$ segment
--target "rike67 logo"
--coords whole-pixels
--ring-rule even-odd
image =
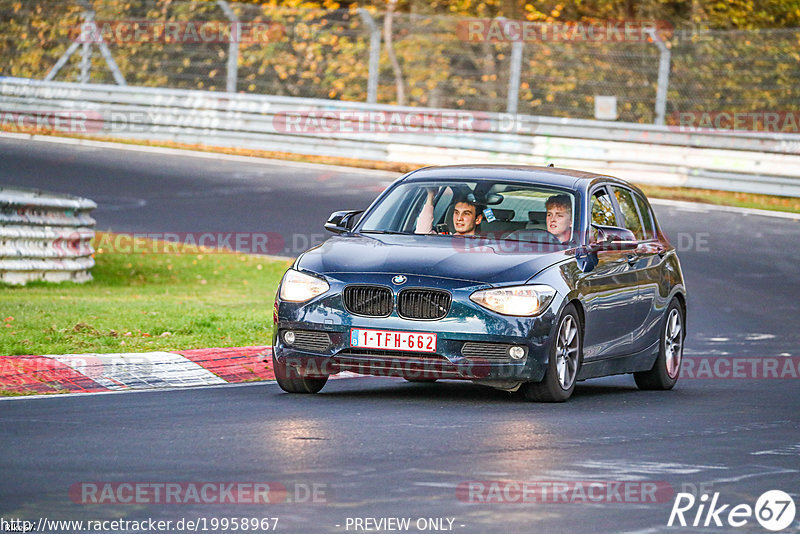
[[[698,500],[691,493],[677,493],[667,525],[668,526],[678,526],[707,527],[712,526],[723,527],[725,523],[732,527],[743,527],[753,518],[764,528],[771,531],[780,531],[792,526],[796,512],[795,504],[791,496],[780,490],[771,490],[762,494],[757,500],[754,507],[744,503],[735,505],[719,503],[719,492],[715,492],[709,501],[709,494],[702,494]]]

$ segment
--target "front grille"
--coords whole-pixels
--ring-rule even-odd
[[[462,348],[461,352],[464,357],[473,358],[496,359],[502,359],[506,360],[510,359],[508,352],[511,345],[507,344],[495,343],[471,342],[465,342]]]
[[[347,286],[343,293],[343,299],[344,305],[347,311],[356,315],[375,317],[386,317],[390,315],[393,307],[393,301],[392,292],[389,288],[380,286]]]
[[[451,296],[447,291],[424,289],[407,289],[400,292],[398,299],[398,314],[404,318],[428,320],[434,320],[444,318],[448,313],[451,302]]]
[[[329,333],[317,331],[313,331],[293,330],[295,337],[295,341],[291,346],[298,349],[319,352],[327,351],[331,344]]]

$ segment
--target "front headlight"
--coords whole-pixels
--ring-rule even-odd
[[[552,287],[545,285],[525,285],[477,291],[470,296],[470,300],[486,308],[504,315],[521,316],[534,316],[544,311],[556,292]]]
[[[330,286],[326,281],[300,272],[293,269],[289,269],[284,276],[281,286],[280,293],[281,300],[293,302],[305,302],[329,290]]]

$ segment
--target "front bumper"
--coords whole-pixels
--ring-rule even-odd
[[[453,299],[446,318],[432,321],[405,319],[393,313],[388,317],[361,317],[346,312],[340,294],[349,281],[328,278],[330,291],[306,303],[283,302],[276,296],[273,342],[274,357],[277,361],[276,372],[286,372],[290,376],[323,376],[345,371],[374,376],[400,376],[413,379],[439,378],[507,382],[541,381],[546,371],[559,299],[555,298],[546,311],[537,317],[508,317],[486,310],[468,299],[470,294],[487,286],[462,281],[443,287],[440,279],[420,277],[409,281],[409,285],[445,288],[451,292]],[[428,353],[356,348],[350,346],[350,328],[358,328],[410,332],[437,333],[436,353]],[[509,346],[522,346],[525,352],[524,358],[515,360],[506,352]],[[290,330],[299,334],[291,345],[285,341],[284,333]],[[363,275],[357,283],[365,283]]]

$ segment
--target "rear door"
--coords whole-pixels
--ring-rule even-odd
[[[634,303],[630,306],[631,352],[637,352],[650,346],[652,340],[645,334],[649,330],[647,323],[654,302],[655,290],[658,286],[659,271],[658,267],[661,257],[657,254],[653,244],[654,237],[652,220],[649,213],[646,222],[639,209],[639,203],[636,199],[637,194],[633,190],[615,185],[610,188],[614,193],[614,199],[617,204],[620,226],[631,231],[639,243],[636,249],[626,251],[626,259],[632,271],[636,273],[636,278],[639,288]]]
[[[649,205],[642,195],[635,191],[629,191],[637,210],[640,228],[634,231],[640,243],[635,251],[636,259],[634,266],[637,272],[639,288],[637,311],[643,315],[642,324],[633,333],[633,349],[637,351],[643,350],[659,340],[659,325],[668,291],[663,285],[662,271],[664,264],[664,254],[666,249],[658,239],[654,215]]]
[[[597,252],[598,264],[593,270],[581,276],[578,287],[586,308],[584,348],[584,360],[587,361],[630,353],[634,325],[641,322],[637,316],[638,279],[636,271],[629,263],[629,251],[606,250]],[[604,185],[591,190],[589,199],[590,223],[611,226],[620,226],[617,204],[609,189]],[[589,241],[596,237],[590,229]]]

